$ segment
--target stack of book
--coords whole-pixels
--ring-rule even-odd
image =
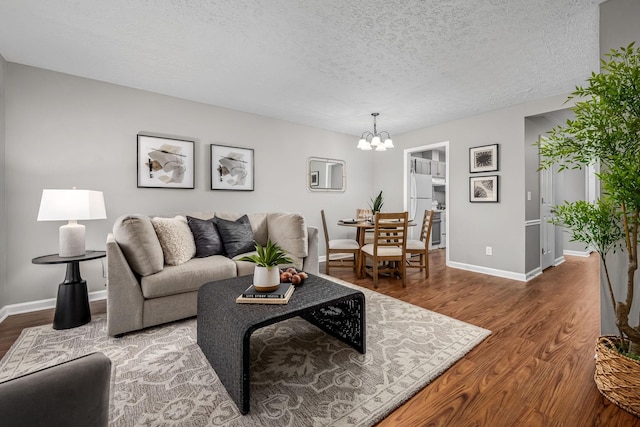
[[[253,285],[246,289],[236,300],[237,303],[246,303],[269,304],[287,304],[295,288],[291,283],[281,283],[277,290],[266,292],[257,292]]]

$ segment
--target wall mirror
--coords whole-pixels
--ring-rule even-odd
[[[346,162],[342,160],[330,159],[315,157],[310,157],[308,163],[308,182],[307,186],[310,191],[345,191],[346,185]]]

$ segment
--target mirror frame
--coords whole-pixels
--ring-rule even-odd
[[[324,158],[320,157],[309,157],[307,165],[307,190],[314,192],[342,192],[346,191],[346,161],[337,159]],[[317,171],[312,169],[312,162],[316,162],[340,164],[342,165],[342,187],[338,189],[339,188],[321,188],[313,185],[313,180],[314,174],[312,173]]]

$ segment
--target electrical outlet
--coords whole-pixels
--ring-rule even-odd
[[[485,254],[488,256],[492,256],[492,248],[491,246],[487,246],[485,250]]]

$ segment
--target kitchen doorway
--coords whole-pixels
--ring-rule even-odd
[[[425,209],[433,210],[437,212],[432,229],[432,236],[429,249],[444,249],[446,256],[446,264],[449,265],[449,230],[450,226],[449,197],[449,141],[436,143],[410,148],[404,150],[404,208],[414,220],[420,223]],[[419,225],[412,228],[411,232],[418,233]]]

